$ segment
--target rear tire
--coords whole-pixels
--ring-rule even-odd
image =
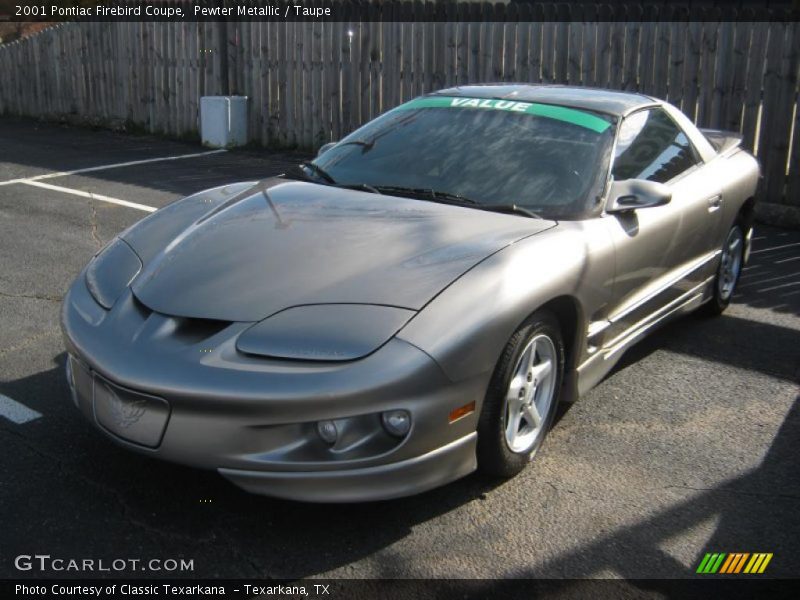
[[[564,368],[564,346],[558,321],[548,311],[538,311],[525,321],[512,336],[498,361],[485,398],[478,426],[477,454],[479,470],[488,475],[509,478],[519,473],[536,454],[554,420],[561,391]]]
[[[718,316],[729,306],[744,265],[745,235],[741,223],[737,222],[730,229],[721,250],[720,264],[713,285],[713,294],[711,299],[702,307],[702,311],[709,316]]]

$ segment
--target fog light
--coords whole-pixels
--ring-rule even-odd
[[[334,444],[338,438],[338,431],[335,422],[330,420],[317,422],[317,430],[318,434],[322,440],[329,444]]]
[[[409,413],[404,410],[394,410],[390,411],[387,411],[381,414],[382,423],[385,429],[391,434],[398,437],[401,437],[406,435],[410,429],[411,423],[411,418]]]

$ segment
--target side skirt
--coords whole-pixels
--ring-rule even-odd
[[[652,314],[636,323],[612,340],[609,345],[599,349],[577,369],[577,388],[578,394],[582,395],[599,383],[602,379],[618,362],[624,352],[652,331],[679,316],[695,310],[710,298],[709,293],[715,277],[712,276]]]

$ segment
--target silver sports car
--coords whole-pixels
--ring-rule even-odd
[[[599,382],[633,343],[668,319],[698,308],[717,314],[727,307],[749,252],[758,165],[730,133],[701,130],[669,103],[639,94],[558,86],[488,85],[452,88],[418,98],[389,111],[281,177],[229,185],[194,194],[157,211],[119,235],[93,258],[71,287],[63,303],[62,323],[68,354],[67,375],[75,404],[98,429],[131,450],[185,464],[214,469],[246,491],[308,501],[364,501],[406,496],[444,484],[478,469],[505,478],[520,472],[541,446],[560,401],[570,401]]]

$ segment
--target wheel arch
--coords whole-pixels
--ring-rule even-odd
[[[554,314],[559,323],[564,344],[565,356],[565,366],[567,371],[572,371],[577,367],[581,350],[582,339],[580,333],[585,330],[585,321],[578,299],[569,295],[561,295],[545,302],[531,313],[532,316],[535,312],[546,310]]]

